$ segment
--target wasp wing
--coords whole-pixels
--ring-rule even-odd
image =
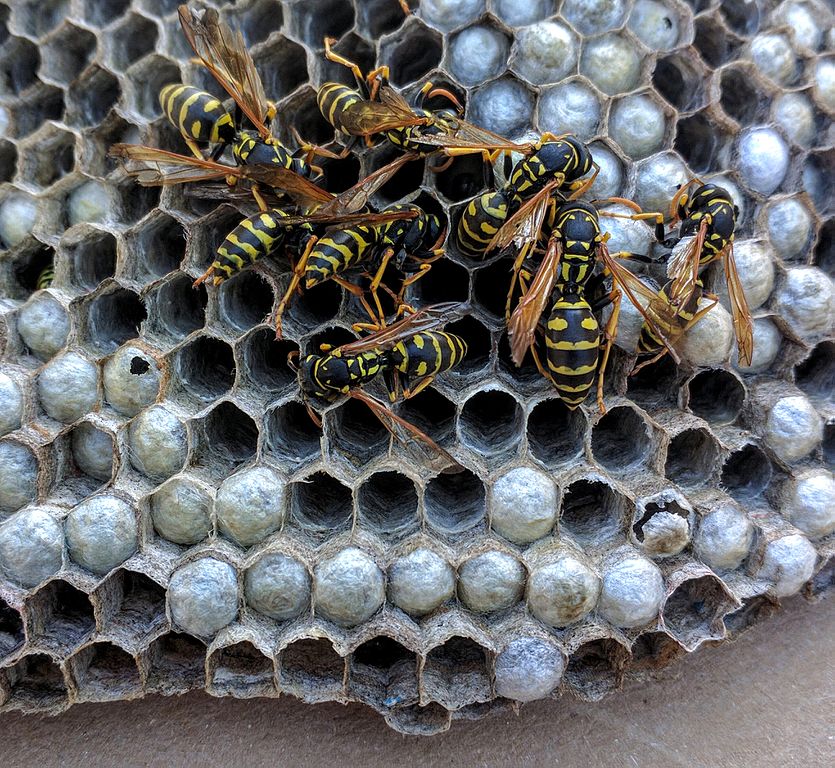
[[[199,16],[185,5],[181,5],[178,10],[181,25],[187,41],[205,66],[217,81],[227,92],[258,131],[262,138],[268,138],[271,134],[264,121],[269,109],[262,82],[240,32],[234,32],[221,20],[217,11],[211,7]]]
[[[350,391],[349,396],[365,403],[386,428],[403,447],[419,461],[437,472],[449,473],[462,471],[463,467],[446,451],[441,447],[425,433],[404,419],[394,413],[382,402],[358,389]]]
[[[519,249],[535,246],[539,239],[546,212],[551,201],[551,192],[557,185],[556,180],[547,184],[535,195],[524,203],[502,226],[493,237],[487,247],[488,252],[497,249],[503,249],[514,243]]]
[[[471,149],[475,152],[483,150],[488,151],[518,152],[524,154],[529,154],[534,147],[530,142],[521,144],[511,141],[499,135],[460,118],[446,117],[433,123],[433,128],[440,128],[440,132],[424,133],[417,129],[414,138],[424,144],[436,146],[440,149]]]
[[[380,101],[362,100],[343,110],[339,118],[340,125],[349,134],[359,136],[368,136],[377,133],[400,128],[425,124],[429,118],[417,114],[399,93],[387,85],[383,85],[379,91]]]
[[[360,210],[368,205],[371,197],[407,163],[416,159],[416,155],[412,153],[407,153],[397,157],[391,162],[383,166],[359,181],[355,185],[336,196],[326,205],[322,206],[317,212],[324,213],[352,213]]]
[[[753,324],[749,308],[737,270],[733,253],[733,246],[731,242],[723,253],[723,262],[735,333],[737,340],[739,364],[746,367],[751,365],[754,345],[753,332]]]
[[[117,143],[110,147],[109,156],[128,162],[144,163],[147,167],[131,168],[126,166],[126,170],[129,174],[138,178],[139,183],[145,186],[155,186],[188,183],[189,182],[222,179],[230,175],[241,176],[240,168],[235,166],[227,166],[213,161],[147,146]]]

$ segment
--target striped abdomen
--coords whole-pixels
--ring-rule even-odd
[[[255,214],[242,221],[224,240],[219,247],[216,260],[212,263],[214,284],[219,284],[262,257],[269,255],[282,244],[287,230],[281,225],[281,218],[288,215],[282,211],[274,210]]]
[[[309,355],[303,359],[300,369],[302,385],[307,392],[316,396],[324,397],[338,393],[344,394],[353,389],[371,381],[382,371],[382,357],[378,351],[370,350],[361,354],[348,356],[332,355]]]
[[[42,290],[50,287],[54,280],[54,268],[52,264],[50,264],[41,271],[37,277],[36,286],[36,290]]]
[[[416,152],[420,155],[426,155],[438,151],[439,147],[433,144],[429,144],[421,140],[421,136],[436,135],[443,132],[444,128],[443,117],[425,109],[414,108],[415,115],[430,120],[427,124],[402,127],[385,131],[384,135],[389,142],[404,151]]]
[[[674,307],[669,301],[670,280],[659,292],[659,297],[646,308],[646,312],[663,335],[671,344],[675,343],[689,326],[698,308],[698,304],[702,294],[701,281],[698,282],[692,294],[680,308]],[[639,356],[656,354],[664,348],[664,344],[658,335],[648,323],[644,322],[641,328],[636,351]]]
[[[425,331],[395,345],[388,354],[389,363],[398,371],[408,377],[419,379],[440,374],[452,368],[462,360],[467,351],[467,344],[461,337],[441,331]]]
[[[276,139],[263,140],[256,132],[244,131],[239,134],[233,146],[233,154],[237,163],[242,165],[273,164],[290,170],[300,175],[310,178],[317,175],[304,159],[296,157]]]
[[[350,133],[341,121],[341,117],[345,110],[364,100],[357,91],[341,83],[327,82],[320,87],[317,93],[317,101],[320,111],[326,120],[338,130]]]
[[[507,195],[504,191],[485,192],[471,201],[464,210],[458,224],[457,233],[458,246],[464,251],[474,255],[480,255],[484,254],[491,240],[508,217],[510,209]]]
[[[367,225],[358,225],[347,229],[337,231],[331,235],[319,239],[309,256],[305,270],[305,284],[308,289],[366,260],[377,242],[378,232]]]
[[[591,390],[597,371],[601,334],[598,322],[588,303],[582,296],[566,294],[558,298],[553,305],[546,326],[545,332],[547,367],[559,395],[568,408],[573,410],[585,400]]]
[[[234,140],[236,131],[233,119],[220,100],[208,93],[188,85],[178,84],[169,84],[161,90],[159,98],[163,112],[172,124],[179,129],[183,136],[196,141],[214,143],[229,143]]]

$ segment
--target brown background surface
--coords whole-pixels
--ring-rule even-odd
[[[90,768],[101,766],[273,766],[280,768],[335,765],[368,768],[380,766],[564,766],[603,767],[685,766],[689,768],[835,766],[835,599],[812,605],[794,598],[779,614],[754,628],[735,643],[700,652],[682,662],[658,682],[632,687],[595,705],[566,698],[527,705],[518,716],[507,714],[476,722],[455,722],[450,732],[433,738],[405,737],[389,730],[378,715],[361,706],[320,705],[312,708],[290,697],[274,700],[219,700],[197,693],[170,699],[151,697],[139,701],[77,706],[57,718],[11,714],[0,717],[0,768],[20,766]]]

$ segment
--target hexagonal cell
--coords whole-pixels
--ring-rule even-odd
[[[832,400],[835,389],[835,342],[824,341],[815,346],[805,360],[794,368],[795,384],[814,401],[824,403]]]
[[[380,187],[375,196],[382,206],[396,202],[409,195],[419,190],[423,182],[425,163],[419,158],[405,164],[384,184]],[[376,152],[368,166],[370,172],[378,170],[402,154],[393,145],[384,147],[377,154]]]
[[[101,123],[118,100],[122,91],[118,80],[112,73],[95,64],[90,67],[77,79],[70,84],[67,94],[67,123],[76,126],[90,126]]]
[[[293,296],[285,315],[285,323],[294,325],[303,333],[333,319],[338,313],[342,303],[343,289],[331,280],[319,284],[311,289],[305,289],[301,295]]]
[[[116,240],[112,233],[85,227],[74,234],[68,235],[61,243],[62,249],[70,261],[70,275],[73,282],[77,287],[90,290],[95,288],[99,283],[115,274],[116,264]]]
[[[656,557],[665,557],[679,553],[689,542],[694,518],[692,509],[682,506],[681,502],[687,504],[678,495],[667,491],[639,501],[632,518],[632,530],[635,540],[642,545],[646,554]]]
[[[258,427],[251,417],[242,411],[229,401],[222,401],[195,425],[197,444],[195,459],[197,464],[219,468],[228,468],[229,464],[236,465],[246,461],[256,454],[258,439]]]
[[[609,115],[608,134],[626,154],[636,160],[651,156],[663,147],[668,124],[672,117],[671,111],[651,92],[630,94],[619,98],[612,104]]]
[[[578,697],[587,701],[598,701],[606,695],[620,687],[623,675],[623,670],[630,658],[630,651],[614,639],[602,638],[581,644],[571,655],[563,678]]]
[[[391,471],[374,473],[364,481],[357,491],[358,519],[361,524],[382,535],[392,535],[401,536],[413,531],[418,527],[418,491],[413,480],[397,472]]]
[[[118,70],[123,70],[127,68],[134,62],[154,50],[158,36],[158,30],[157,25],[147,18],[131,12],[126,16],[109,32],[108,39],[111,65]]]
[[[461,533],[485,522],[486,506],[486,497],[484,485],[474,473],[466,469],[460,472],[440,475],[430,480],[425,489],[425,509],[427,522],[433,528],[442,533],[451,534]]]
[[[162,114],[159,102],[159,92],[167,84],[181,81],[180,69],[172,62],[156,54],[144,58],[128,69],[127,74],[130,82],[132,98],[128,100],[132,107],[146,119],[151,120]]]
[[[203,687],[205,680],[205,665],[206,647],[202,642],[186,634],[171,632],[160,637],[151,644],[148,651],[149,663],[147,689],[167,693],[183,693],[190,690]]]
[[[674,398],[676,391],[676,384],[678,369],[675,363],[669,355],[665,355],[658,361],[642,369],[634,375],[630,375],[627,380],[627,393],[630,398],[643,405],[657,405]]]
[[[12,513],[36,499],[38,492],[38,475],[45,470],[38,458],[30,447],[21,442],[7,438],[0,441],[0,513]]]
[[[510,274],[514,258],[501,258],[486,266],[475,271],[473,276],[472,300],[493,317],[504,320]]]
[[[220,339],[207,336],[199,336],[186,344],[177,351],[174,363],[176,374],[174,386],[188,398],[206,402],[210,402],[229,391],[234,383],[236,372],[236,367],[233,353],[229,344]]]
[[[30,614],[39,618],[28,628],[30,641],[39,645],[57,650],[80,645],[91,636],[95,628],[94,611],[88,596],[68,583],[60,580],[50,582],[40,589],[29,599]]]
[[[139,277],[145,278],[162,276],[178,268],[184,257],[186,244],[186,231],[182,224],[168,215],[155,211],[149,219],[137,227],[126,236],[126,243],[132,254],[129,267]]]
[[[597,546],[611,543],[625,535],[626,521],[629,517],[628,500],[606,483],[596,479],[581,479],[568,486],[563,497],[560,518],[560,529],[574,538],[576,542],[582,546]]]
[[[712,574],[685,580],[667,597],[662,612],[664,623],[668,630],[690,652],[704,642],[710,640],[721,640],[725,635],[724,616],[738,606],[737,600],[733,599],[719,578]]]
[[[290,401],[267,412],[265,425],[266,431],[266,449],[283,460],[298,465],[310,460],[319,455],[321,440],[321,430],[310,417],[304,404],[297,401]]]
[[[109,433],[98,429],[90,422],[82,422],[74,427],[69,434],[72,450],[72,457],[75,467],[95,482],[91,483],[92,487],[108,482],[111,478],[113,471],[115,446],[113,438]]]
[[[490,674],[488,670],[486,650],[480,644],[468,637],[454,636],[441,645],[434,648],[428,653],[424,664],[422,680],[424,695],[431,700],[438,702],[448,709],[454,710],[468,704],[487,701],[491,698]]]
[[[439,192],[450,201],[456,202],[471,198],[485,187],[483,176],[484,162],[478,155],[466,155],[454,159],[449,167],[436,175],[436,186]]]
[[[22,251],[12,264],[12,278],[20,289],[22,296],[27,296],[37,290],[40,277],[44,270],[54,265],[55,255],[54,250],[35,241],[31,246]]]
[[[713,68],[717,68],[726,62],[736,57],[736,52],[739,46],[736,40],[726,34],[717,20],[711,16],[702,16],[696,19],[694,44],[706,62]]]
[[[254,56],[256,67],[262,78],[265,91],[269,98],[276,101],[285,97],[307,82],[308,78],[306,54],[301,46],[282,36],[278,36],[275,40],[272,40]]]
[[[19,138],[33,133],[46,121],[63,119],[65,112],[65,104],[63,90],[50,85],[40,84],[29,91],[25,101],[9,110],[13,113],[14,136]]]
[[[227,22],[233,29],[240,30],[247,44],[251,46],[266,39],[275,30],[282,26],[284,15],[282,7],[277,0],[256,0],[238,8],[233,7],[224,9],[224,15]],[[167,10],[173,11],[177,6],[176,0],[155,0],[171,5]]]
[[[440,444],[447,443],[454,434],[454,426],[456,406],[434,388],[429,387],[417,395],[400,403],[396,407],[398,414],[414,426],[427,434],[436,442]]]
[[[391,67],[392,82],[397,86],[402,86],[421,79],[441,62],[443,48],[441,35],[422,24],[410,21],[395,36],[382,44],[379,59]]]
[[[273,660],[265,655],[249,641],[243,641],[238,643],[218,649],[209,657],[209,667],[212,671],[209,685],[214,695],[231,695],[237,698],[247,698],[268,695],[275,693]]]
[[[294,11],[288,19],[288,28],[293,35],[301,39],[309,46],[315,50],[321,48],[324,37],[330,37],[339,38],[351,29],[355,20],[353,3],[345,3],[340,0],[313,0],[294,7]]]
[[[49,186],[72,171],[75,164],[75,139],[72,134],[50,125],[31,138],[22,146],[19,167],[20,172],[28,182],[41,187]]]
[[[760,595],[742,600],[741,607],[725,616],[724,623],[729,636],[735,637],[767,618],[772,616],[780,610],[780,602],[767,595]]]
[[[632,657],[626,673],[629,678],[641,678],[655,676],[662,670],[686,655],[686,649],[666,632],[658,631],[644,632],[636,638],[631,648]]]
[[[488,390],[476,393],[464,403],[459,419],[459,433],[462,441],[479,454],[486,457],[495,457],[504,456],[515,451],[519,445],[521,432],[523,428],[523,413],[520,405],[511,394],[498,390]]]
[[[146,307],[142,299],[134,292],[114,285],[93,297],[88,306],[88,323],[87,334],[91,347],[102,352],[111,352],[127,341],[138,337],[140,328],[147,317]]]
[[[473,122],[501,135],[512,137],[524,131],[530,123],[535,99],[528,87],[512,76],[506,76],[478,88],[471,94],[469,119]]]
[[[161,194],[161,190],[156,187],[147,187],[136,183],[135,179],[126,179],[116,185],[115,213],[122,222],[129,224],[137,221],[153,211],[158,207]],[[165,264],[167,259],[172,259],[172,253],[164,252],[160,261]],[[173,256],[176,257],[178,247],[181,253],[183,248],[175,242],[175,248]],[[165,246],[166,242],[162,242],[159,246]],[[179,261],[172,266],[178,266]]]
[[[677,124],[674,147],[682,156],[693,171],[700,172],[724,168],[729,150],[730,138],[710,118],[706,113],[702,112],[679,120]]]
[[[7,706],[25,711],[35,711],[42,712],[46,709],[62,707],[68,700],[68,692],[64,676],[56,661],[48,655],[40,653],[27,654],[6,670],[11,689]]]
[[[583,442],[587,425],[587,418],[581,409],[571,411],[560,398],[553,398],[539,402],[528,415],[527,432],[530,453],[542,464],[551,469],[576,461],[583,453]]]
[[[802,176],[803,189],[808,193],[818,212],[822,215],[829,215],[832,207],[832,192],[833,186],[832,177],[835,166],[835,153],[830,152],[813,153],[809,155],[803,167]]]
[[[747,70],[735,67],[724,69],[721,74],[721,105],[729,115],[745,126],[755,121],[759,113],[762,102],[762,97],[757,91],[750,74]]]
[[[302,527],[320,533],[329,533],[347,529],[351,525],[352,515],[352,507],[351,490],[335,478],[324,472],[317,472],[302,481],[291,483],[291,511],[294,518]]]
[[[814,262],[818,267],[828,274],[831,278],[835,278],[835,219],[830,219],[823,226],[820,231],[818,242],[815,249]]]
[[[448,66],[449,72],[464,85],[473,86],[483,83],[501,74],[507,67],[511,42],[505,32],[492,24],[486,23],[467,27],[449,39]]]
[[[0,181],[5,182],[10,182],[17,172],[18,152],[15,145],[4,139],[0,139]]]
[[[80,701],[98,702],[118,700],[136,695],[141,689],[140,673],[136,661],[127,651],[110,642],[96,642],[80,651],[70,659],[70,668],[77,687],[77,696]]]
[[[384,425],[365,404],[358,400],[350,398],[345,402],[327,413],[325,419],[330,428],[326,433],[328,446],[331,452],[337,452],[353,464],[358,466],[366,463],[381,453],[385,453],[389,443],[389,433]]]
[[[266,320],[271,314],[274,298],[270,285],[259,275],[251,270],[246,270],[235,275],[221,284],[218,296],[220,318],[234,329],[245,331]]]
[[[730,28],[740,36],[749,36],[756,33],[760,24],[760,9],[757,3],[746,0],[723,0],[719,5],[719,11]]]
[[[10,654],[22,645],[24,641],[24,631],[22,619],[18,611],[0,597],[0,658]]]
[[[110,0],[106,3],[102,3],[98,0],[83,0],[82,7],[82,14],[84,19],[93,25],[103,27],[114,19],[119,17],[124,14],[130,4],[130,0]]]
[[[735,499],[743,503],[751,501],[761,494],[769,484],[772,476],[772,468],[771,463],[764,451],[754,444],[746,444],[729,455],[722,466],[720,484]]]
[[[167,622],[165,607],[166,592],[164,587],[144,574],[133,571],[120,569],[99,588],[99,593],[102,604],[102,622],[109,630],[125,634],[132,639],[149,638],[157,633]]]
[[[62,83],[70,83],[84,69],[93,57],[96,46],[96,39],[93,33],[67,22],[46,39],[42,44],[44,55],[40,70],[41,76]]]
[[[393,31],[403,24],[403,12],[397,4],[393,7],[389,0],[365,0],[365,2],[357,4],[357,11],[356,28],[368,39],[377,40],[387,33]]]
[[[580,62],[580,73],[584,75],[604,93],[611,96],[632,91],[640,81],[644,53],[630,36],[618,33],[610,33],[588,40],[584,45]]]
[[[665,476],[683,487],[692,488],[701,487],[714,475],[719,457],[719,446],[710,432],[703,428],[692,428],[684,430],[673,437],[668,447],[665,469]]]
[[[279,682],[281,691],[295,696],[308,703],[329,702],[342,693],[346,662],[337,652],[330,641],[324,638],[303,638],[291,643],[280,652],[279,659]]]
[[[697,374],[687,384],[689,409],[698,416],[713,424],[730,424],[736,421],[745,403],[746,392],[744,386],[738,377],[729,371],[721,369],[708,369]]]
[[[629,406],[618,406],[608,411],[593,427],[591,445],[592,453],[596,461],[611,472],[624,472],[633,470],[636,466],[647,462],[650,456],[651,446],[651,429],[645,418],[633,408]]]
[[[489,363],[492,350],[491,334],[483,324],[472,316],[468,315],[446,326],[446,331],[463,339],[467,345],[467,352],[463,359],[450,373],[449,377],[467,376],[483,372]]]
[[[281,103],[281,112],[294,115],[293,123],[301,136],[307,141],[321,145],[324,145],[334,140],[334,129],[324,118],[319,109],[316,97],[316,90],[310,86],[304,86]],[[281,121],[277,131],[281,140],[290,146],[294,144],[294,139],[285,121]]]
[[[499,341],[497,353],[497,371],[510,381],[513,390],[521,394],[541,392],[549,386],[548,380],[544,378],[536,366],[531,354],[526,354],[520,367],[512,359],[507,330],[503,330]]]
[[[13,37],[3,43],[3,52],[0,58],[0,88],[7,93],[18,95],[25,90],[37,80],[37,72],[40,61],[40,56],[36,45],[28,40],[17,37]]]
[[[419,303],[425,305],[448,301],[467,302],[469,290],[469,275],[464,268],[447,259],[442,259],[432,264],[432,268],[420,279],[412,285],[409,291],[409,296]]]
[[[383,635],[371,638],[356,648],[349,658],[349,691],[360,700],[378,707],[400,707],[407,703],[417,702],[418,696],[417,658],[416,654],[392,638]]]
[[[241,349],[244,364],[243,369],[247,378],[253,382],[260,391],[273,393],[286,390],[297,385],[297,375],[288,364],[288,355],[299,349],[295,343],[285,340],[280,341],[275,338],[275,333],[272,328],[258,328],[244,338]]]
[[[194,288],[190,277],[179,273],[173,280],[169,280],[159,286],[157,290],[148,296],[149,313],[148,330],[166,334],[176,339],[181,339],[204,326],[206,308],[208,301],[207,291],[203,285]]]

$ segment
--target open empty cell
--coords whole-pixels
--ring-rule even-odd
[[[486,455],[497,455],[513,449],[519,445],[523,426],[523,416],[521,407],[513,396],[508,393],[497,390],[478,392],[467,400],[463,407],[459,420],[459,431],[462,441],[474,450]]]
[[[258,429],[253,419],[230,402],[224,400],[202,420],[201,451],[203,461],[220,460],[226,462],[240,463],[249,459],[257,453]]]
[[[489,365],[492,348],[491,333],[480,321],[469,315],[446,326],[445,330],[449,333],[458,336],[464,340],[467,346],[467,351],[461,362],[452,369],[455,373],[463,375],[475,374],[484,370]]]
[[[25,148],[21,146],[20,171],[28,182],[43,187],[47,187],[65,176],[73,170],[75,163],[75,138],[71,133],[58,129],[53,126],[48,126],[28,140]]]
[[[744,125],[752,123],[759,112],[763,99],[754,87],[750,74],[744,70],[739,68],[724,69],[721,75],[721,105],[728,114],[739,122]]]
[[[115,69],[123,70],[146,54],[154,50],[158,34],[157,26],[149,19],[132,13],[123,18],[120,22],[111,32],[110,45],[111,62]]]
[[[300,295],[294,295],[291,299],[285,315],[285,322],[289,319],[304,332],[332,319],[338,314],[342,303],[342,287],[329,280],[308,289],[304,289]]]
[[[281,5],[275,0],[257,0],[241,8],[232,7],[225,10],[225,20],[234,30],[240,30],[248,46],[252,46],[266,39],[272,31],[281,27],[283,20],[283,13]],[[174,10],[177,6],[176,0],[160,0],[171,5],[170,10]]]
[[[386,427],[366,404],[350,397],[338,407],[327,413],[326,419],[330,427],[327,437],[329,448],[333,451],[337,451],[355,465],[361,465],[386,452],[389,444],[389,433]]]
[[[146,57],[128,69],[127,75],[130,81],[132,99],[129,99],[130,105],[146,119],[151,120],[161,115],[161,108],[159,102],[159,92],[167,84],[180,81],[181,77],[180,69],[177,65],[161,56],[155,54]]]
[[[714,424],[731,424],[737,419],[744,405],[746,392],[744,386],[738,377],[725,369],[703,370],[688,382],[689,408],[696,415]]]
[[[176,369],[179,387],[190,396],[203,401],[209,402],[228,391],[234,383],[236,368],[232,348],[225,342],[214,337],[200,336],[189,343],[178,351],[176,357]]]
[[[825,402],[832,402],[835,397],[835,343],[826,341],[817,345],[803,362],[795,367],[795,381],[798,387],[814,400]]]
[[[33,242],[33,247],[25,249],[13,262],[12,271],[13,278],[23,292],[27,295],[38,289],[38,284],[45,269],[50,268],[54,265],[55,252],[52,248]]]
[[[280,671],[280,691],[294,695],[309,703],[313,703],[332,700],[342,692],[345,668],[345,661],[336,651],[330,641],[323,638],[305,638],[293,642],[283,649],[279,657]]]
[[[469,275],[464,268],[448,259],[442,259],[433,263],[430,269],[416,282],[410,288],[411,295],[422,305],[428,305],[443,302],[467,302],[469,290]]]
[[[49,583],[32,596],[31,613],[33,617],[29,632],[31,638],[40,644],[55,647],[75,646],[86,640],[93,632],[95,625],[93,608],[87,595],[64,581],[58,580]]]
[[[269,43],[267,47],[260,50],[254,58],[257,69],[261,76],[265,91],[270,99],[278,100],[288,95],[308,80],[306,55],[303,47],[280,35]]]
[[[293,12],[288,21],[290,29],[296,37],[300,37],[307,45],[314,49],[321,49],[324,37],[333,37],[338,39],[354,25],[354,9],[352,3],[346,3],[341,0],[312,0],[294,7]]]
[[[46,654],[36,653],[25,656],[6,670],[11,689],[9,703],[13,708],[42,711],[54,707],[59,707],[66,703],[68,695],[64,676],[56,661]]]
[[[141,689],[140,675],[135,659],[125,650],[110,642],[97,642],[79,651],[70,661],[72,671],[78,690],[78,700],[96,702],[119,700],[137,694]]]
[[[734,451],[727,458],[722,468],[721,479],[721,485],[732,497],[741,502],[751,501],[762,493],[768,485],[772,476],[772,468],[771,463],[764,451],[755,444],[749,443]]]
[[[392,81],[395,85],[402,86],[420,79],[440,63],[442,52],[442,40],[441,35],[419,23],[406,24],[402,31],[392,40],[382,46],[380,59],[391,67]]]
[[[608,411],[593,428],[591,445],[594,458],[600,465],[613,472],[621,472],[630,470],[647,461],[651,450],[650,426],[640,413],[630,406],[618,406]]]
[[[820,231],[818,242],[815,249],[814,258],[814,263],[831,277],[835,279],[835,219],[829,219],[823,226]]]
[[[724,157],[724,149],[727,142],[727,136],[705,113],[701,112],[686,118],[680,119],[677,124],[674,147],[682,156],[691,168],[697,172],[705,172],[709,170],[721,168]]]
[[[669,355],[664,355],[660,360],[645,367],[627,379],[627,395],[637,402],[649,404],[660,403],[672,399],[675,394],[675,388],[678,371],[676,364]]]
[[[219,293],[220,307],[220,317],[231,327],[240,331],[245,331],[266,320],[270,314],[273,304],[273,293],[269,284],[259,275],[251,270],[245,270],[222,283]]]
[[[436,182],[438,190],[448,201],[457,202],[470,198],[480,192],[484,187],[484,160],[478,155],[467,155],[456,158],[448,168],[436,176]]]
[[[701,107],[705,101],[704,88],[707,74],[690,59],[678,54],[671,54],[659,59],[655,67],[652,78],[653,84],[658,91],[672,106],[681,111],[687,111]]]
[[[294,115],[293,124],[305,141],[320,145],[324,145],[332,141],[334,137],[334,130],[321,113],[316,98],[316,90],[310,86],[304,86],[282,102],[282,111]],[[294,145],[295,139],[285,121],[281,121],[278,130],[278,134],[281,140],[290,146]]]
[[[733,58],[738,46],[725,32],[717,20],[710,16],[702,16],[696,20],[694,45],[710,67],[717,68]]]
[[[143,301],[135,292],[122,288],[114,287],[98,295],[89,303],[88,322],[88,333],[91,345],[101,351],[113,351],[123,343],[138,336],[140,328],[148,315]]]
[[[178,339],[184,338],[191,333],[203,327],[205,323],[205,312],[208,301],[208,296],[205,286],[193,287],[191,278],[187,275],[180,273],[160,286],[156,293],[149,322],[155,328]]]
[[[376,473],[368,478],[358,490],[358,504],[361,523],[378,533],[400,535],[413,531],[418,525],[418,494],[413,480],[396,472],[389,471]]]
[[[43,77],[63,83],[71,82],[87,65],[93,57],[96,46],[96,39],[93,33],[69,23],[62,26],[43,43],[44,56],[40,71]]]
[[[324,187],[335,194],[339,194],[353,186],[359,181],[361,168],[359,159],[352,154],[344,158],[325,158],[317,160],[324,173]]]
[[[626,674],[631,678],[640,678],[654,675],[682,657],[686,652],[682,645],[665,632],[647,632],[640,635],[631,646],[632,658]]]
[[[504,319],[506,307],[508,290],[513,262],[513,258],[501,258],[477,270],[473,277],[473,301],[495,318]]]
[[[358,646],[349,658],[349,691],[361,700],[379,706],[391,707],[416,702],[418,697],[417,658],[415,653],[388,636],[376,636]]]
[[[668,447],[665,469],[665,475],[671,480],[684,487],[694,488],[702,485],[709,480],[715,470],[719,455],[719,446],[709,431],[702,428],[686,429],[673,437]]]
[[[580,480],[571,484],[564,493],[560,517],[560,527],[563,532],[571,535],[581,546],[596,546],[610,543],[624,534],[628,500],[607,484],[597,480]]]
[[[161,193],[159,187],[145,186],[135,183],[135,179],[128,179],[116,185],[118,195],[116,208],[119,219],[127,225],[137,221],[156,209],[159,204]],[[160,246],[152,237],[147,247],[152,251],[152,255],[162,255],[164,265],[166,256],[171,257],[169,253],[157,254],[153,253]],[[174,268],[180,263],[178,258],[175,262],[172,258],[170,269]],[[182,253],[183,243],[177,244],[175,240],[175,246]],[[163,268],[161,264],[157,269]],[[167,244],[163,243],[162,248]]]
[[[720,12],[728,26],[740,36],[749,36],[755,34],[759,28],[760,22],[760,10],[758,4],[749,0],[723,0],[718,5]]]
[[[420,189],[423,181],[425,164],[423,160],[419,158],[402,165],[379,189],[376,194],[382,206],[394,203]],[[402,153],[390,145],[384,145],[382,149],[374,155],[370,163],[369,171],[376,171],[399,157]]]
[[[123,15],[130,5],[130,0],[110,0],[106,3],[103,3],[98,0],[83,0],[82,7],[82,12],[83,18],[91,24],[96,26],[103,27],[110,23],[113,20]]]
[[[719,578],[710,574],[701,577],[686,580],[667,598],[662,612],[665,625],[672,635],[690,651],[706,640],[721,640],[726,633],[722,618],[739,604],[729,595]]]
[[[20,615],[16,609],[11,606],[4,600],[0,597],[0,658],[10,654],[22,645],[24,641],[24,632],[23,623]]]
[[[67,113],[67,122],[72,125],[79,126],[93,126],[101,122],[119,99],[121,92],[119,82],[113,74],[95,64],[90,67],[76,80],[71,83],[68,90]]]
[[[376,40],[385,34],[398,28],[403,22],[403,12],[397,3],[393,8],[388,0],[366,0],[358,5],[358,12],[357,25],[369,39]]]
[[[37,74],[40,58],[37,47],[33,42],[19,37],[14,37],[4,42],[2,55],[0,55],[0,87],[6,93],[18,95],[25,90],[37,80]]]
[[[153,636],[166,622],[165,607],[165,589],[159,584],[142,573],[126,570],[120,570],[102,587],[105,601],[109,601],[111,609],[107,616],[107,625],[124,631],[135,637]]]
[[[150,669],[148,675],[148,689],[166,693],[181,693],[204,686],[205,678],[205,665],[206,647],[202,642],[189,635],[171,632],[164,635],[153,642],[149,650]]]
[[[321,430],[312,420],[304,404],[297,401],[290,401],[269,411],[266,420],[266,441],[267,449],[282,461],[299,464],[312,459],[319,454],[321,441]]]
[[[398,406],[398,414],[414,426],[423,431],[438,443],[443,443],[453,436],[456,409],[454,404],[433,387],[428,387],[412,398],[401,402]]]
[[[63,244],[64,250],[69,254],[71,266],[71,280],[78,287],[84,289],[93,289],[103,280],[114,275],[116,268],[116,238],[108,232],[94,230]]]
[[[620,686],[624,667],[629,659],[629,650],[615,640],[602,638],[582,644],[570,656],[565,673],[565,680],[579,698],[589,701],[597,701]]]
[[[12,123],[14,127],[14,135],[18,138],[31,134],[38,130],[45,121],[53,120],[58,121],[63,119],[65,111],[64,93],[61,89],[46,84],[39,84],[30,90],[25,101],[9,109],[14,116]]]
[[[285,340],[278,341],[275,337],[275,332],[270,328],[260,328],[247,336],[243,343],[243,357],[247,375],[259,388],[269,392],[278,392],[296,385],[296,375],[288,363],[288,355],[299,350],[295,343]]]
[[[426,696],[452,711],[468,704],[487,701],[491,698],[491,689],[486,650],[477,642],[467,637],[453,636],[444,643],[434,648],[428,653],[423,670],[423,689]]]
[[[741,600],[742,605],[735,610],[725,615],[723,621],[728,634],[734,637],[775,614],[780,610],[780,602],[766,595],[758,595]]]
[[[538,369],[531,354],[526,354],[519,366],[513,361],[507,331],[503,330],[498,343],[497,358],[497,366],[499,371],[512,381],[515,390],[525,392],[533,392],[542,391],[549,383]]]
[[[10,182],[17,172],[18,152],[14,144],[4,139],[0,139],[0,181],[5,182]]]
[[[461,533],[485,522],[486,506],[486,498],[484,485],[474,473],[466,469],[460,472],[439,475],[428,482],[425,492],[425,506],[427,520],[430,526],[441,533],[454,534]]]
[[[148,221],[143,223],[130,237],[129,243],[133,246],[136,260],[148,276],[153,277],[163,276],[176,269],[182,261],[185,253],[186,237],[186,230],[177,220],[165,214],[157,213]]]
[[[268,695],[275,691],[274,680],[274,667],[272,659],[267,657],[250,642],[245,641],[217,650],[210,659],[209,665],[212,670],[211,687],[215,695],[231,695],[238,698],[247,698]]]
[[[291,483],[291,508],[294,518],[302,527],[318,532],[334,532],[348,528],[352,518],[352,507],[351,490],[336,479],[324,472],[318,472],[300,481]]]
[[[529,448],[533,456],[549,468],[556,467],[575,460],[583,454],[583,441],[587,423],[584,413],[579,409],[572,411],[558,397],[538,403],[529,414],[527,428]]]

